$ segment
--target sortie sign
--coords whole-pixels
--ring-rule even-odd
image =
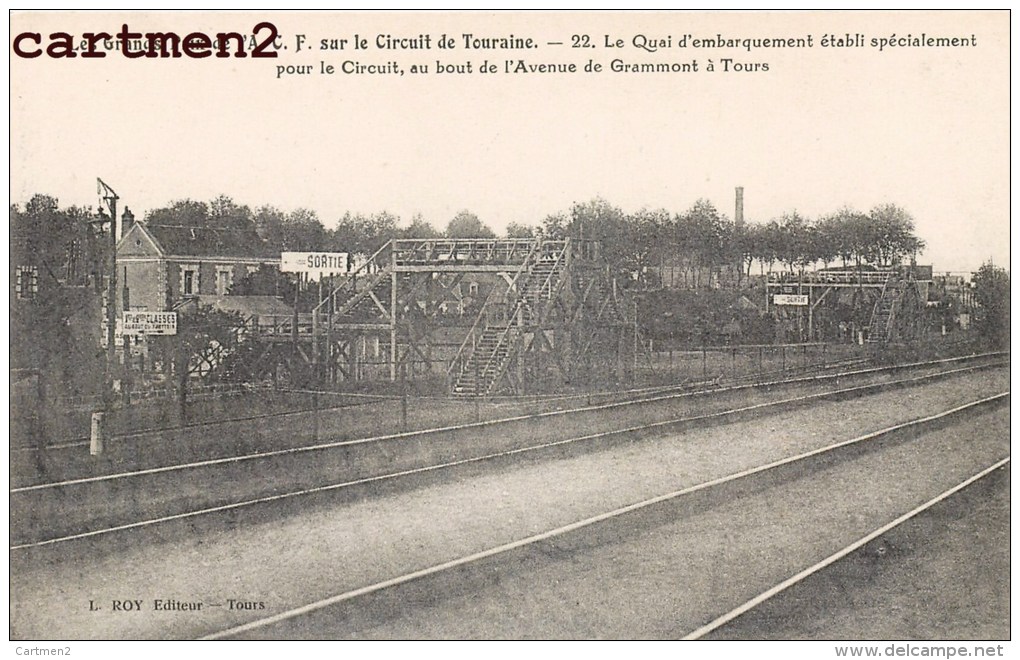
[[[301,252],[282,252],[281,257],[281,272],[306,273],[314,276],[331,275],[339,274],[348,272],[349,259],[347,253]]]
[[[783,305],[806,306],[808,305],[808,295],[779,294],[775,294],[773,298],[774,305]]]

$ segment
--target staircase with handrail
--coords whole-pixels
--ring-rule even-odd
[[[526,332],[541,326],[565,281],[563,274],[569,245],[568,241],[551,241],[543,243],[539,241],[506,290],[502,307],[505,313],[493,313],[491,304],[484,305],[474,326],[452,362],[449,370],[455,395],[486,395],[491,394],[508,369],[513,357],[521,350]]]
[[[903,296],[906,283],[892,275],[889,275],[874,306],[871,321],[869,335],[867,339],[867,343],[884,343],[892,340],[897,309]]]

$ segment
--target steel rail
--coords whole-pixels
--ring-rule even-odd
[[[889,383],[871,384],[816,393],[701,414],[578,436],[451,461],[282,493],[254,498],[87,531],[12,545],[11,551],[58,544],[176,521],[349,488],[390,481],[414,475],[427,474],[462,466],[482,463],[574,444],[692,423],[723,420],[729,417],[746,413],[757,413],[772,408],[803,404],[828,397],[842,396],[917,384],[956,373],[974,370],[979,367],[971,366],[934,374],[927,374]],[[98,482],[144,476],[178,470],[199,468],[239,461],[235,458],[215,460],[119,474],[86,478],[12,489],[11,494],[29,493],[59,487],[86,485]],[[259,456],[263,458],[295,452],[291,450],[281,450]],[[366,443],[368,439],[334,444],[329,447]]]
[[[855,445],[883,438],[906,429],[926,426],[962,413],[971,412],[977,407],[1009,397],[1009,391],[967,403],[942,412],[891,426],[884,429],[744,470],[637,502],[517,540],[348,591],[270,616],[203,636],[200,640],[215,640],[233,636],[292,619],[340,603],[504,554],[632,513],[671,500],[813,458]]]
[[[1011,462],[1011,457],[1007,456],[917,507],[873,531],[863,537],[765,591],[735,608],[689,633],[682,640],[697,640],[729,623],[735,619],[796,584],[824,569],[898,526],[920,514]]]

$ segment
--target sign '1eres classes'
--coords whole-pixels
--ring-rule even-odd
[[[177,312],[124,311],[120,326],[121,334],[125,336],[150,335],[177,335]]]

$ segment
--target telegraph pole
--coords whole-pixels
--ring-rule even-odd
[[[114,398],[113,386],[116,367],[116,352],[115,335],[117,315],[117,266],[116,261],[117,231],[117,203],[119,196],[101,179],[97,178],[97,190],[109,216],[109,261],[107,273],[106,304],[106,332],[107,346],[106,365],[104,377],[104,387],[101,409],[93,414],[90,453],[94,455],[102,454],[107,422],[103,417],[112,409]],[[105,214],[101,206],[99,213],[102,218]]]
[[[116,251],[117,239],[116,232],[118,195],[102,180],[97,178],[98,191],[106,205],[109,215],[110,230],[109,249],[109,263],[107,289],[107,307],[106,311],[107,329],[107,353],[106,376],[107,390],[104,394],[112,401],[113,377],[116,359],[115,331],[117,315],[116,303],[117,283]]]

